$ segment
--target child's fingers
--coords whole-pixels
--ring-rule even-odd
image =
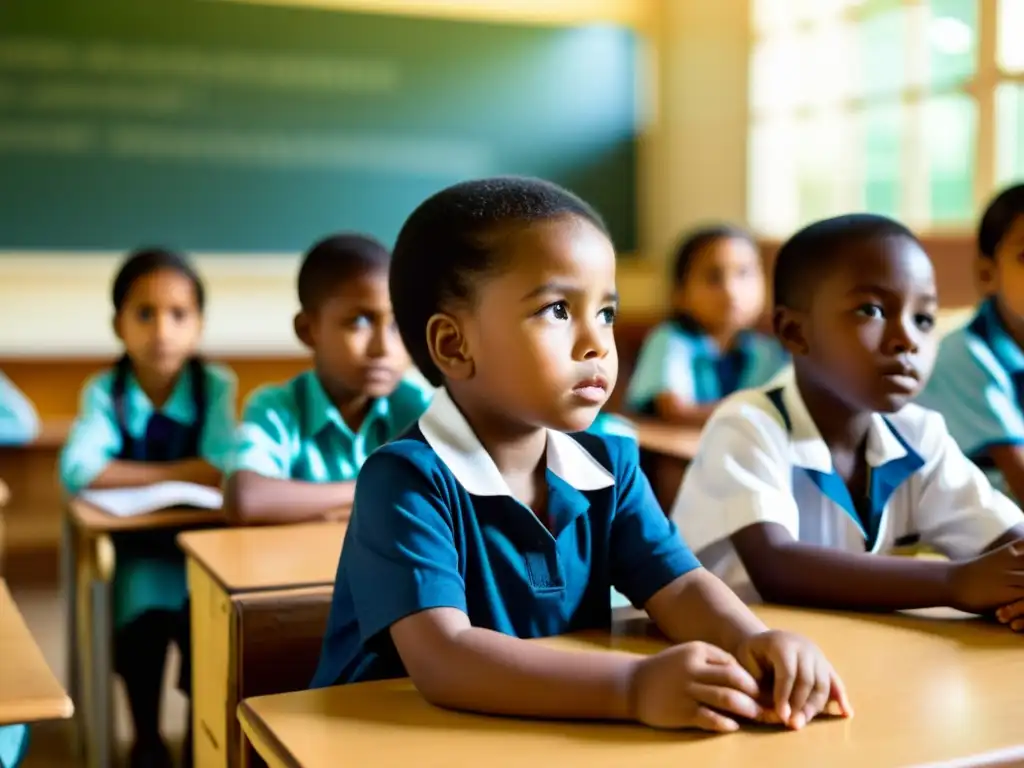
[[[758,720],[761,716],[763,708],[750,696],[732,688],[695,683],[690,686],[689,693],[699,704],[704,705],[720,712],[752,720]]]
[[[692,725],[697,728],[707,731],[724,733],[733,732],[739,729],[739,724],[735,721],[727,717],[704,706],[698,706]]]
[[[789,723],[792,712],[790,705],[790,701],[798,673],[798,662],[795,650],[781,650],[773,660],[774,676],[774,689],[773,694],[775,709],[784,723]]]
[[[822,657],[815,666],[814,686],[802,711],[805,722],[809,722],[826,709],[831,691],[831,670]]]
[[[805,717],[803,711],[814,688],[815,680],[815,660],[812,654],[805,652],[797,658],[797,675],[789,699],[789,704],[793,719],[788,724],[795,729],[802,728],[810,718]]]
[[[702,684],[734,689],[754,699],[758,697],[761,692],[758,682],[739,664],[735,660],[730,664],[713,664],[704,666],[694,677],[695,681]]]
[[[1014,632],[1024,633],[1024,617],[1011,622],[1010,627]]]
[[[839,709],[839,714],[844,717],[851,717],[855,714],[843,682],[833,668],[830,675],[830,701],[835,703]]]
[[[999,608],[996,612],[996,617],[1001,623],[1010,624],[1018,619],[1024,619],[1024,600],[1020,600]]]

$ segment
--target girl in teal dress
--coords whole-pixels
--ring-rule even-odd
[[[113,367],[88,381],[83,391],[81,409],[61,457],[61,480],[70,495],[89,489],[141,486],[174,480],[218,487],[233,441],[236,387],[233,374],[196,356],[203,326],[204,292],[200,278],[182,255],[154,248],[132,254],[118,273],[113,286],[114,328],[126,351]],[[179,686],[187,695],[190,681],[187,594],[183,556],[174,543],[173,531],[115,536],[117,567],[113,585],[115,637],[114,667],[125,683],[136,734],[129,763],[134,768],[170,766],[170,756],[158,730],[161,686],[168,643],[178,644],[183,660]],[[190,738],[185,747],[186,763],[191,757]]]

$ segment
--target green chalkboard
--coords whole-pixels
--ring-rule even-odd
[[[425,196],[460,179],[506,173],[540,175],[570,187],[601,210],[621,251],[636,245],[636,39],[630,30],[605,24],[570,28],[482,23],[263,6],[206,0],[1,0],[0,5],[0,249],[118,250],[154,242],[195,251],[245,254],[301,251],[326,232],[359,228],[392,243],[404,218]]]

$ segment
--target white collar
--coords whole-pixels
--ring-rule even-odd
[[[830,451],[808,411],[797,386],[792,368],[772,382],[782,385],[782,400],[789,422],[791,460],[796,466],[824,473],[833,473],[833,465]],[[894,432],[891,423],[875,412],[869,430],[865,455],[868,465],[878,467],[907,455],[907,449]]]
[[[494,462],[482,445],[446,389],[442,387],[437,390],[428,408],[417,423],[426,441],[459,482],[470,494],[478,496],[512,496],[511,491]],[[614,485],[614,477],[575,440],[566,434],[548,429],[546,457],[548,470],[579,491],[596,490]]]

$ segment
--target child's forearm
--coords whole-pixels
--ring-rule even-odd
[[[815,607],[873,611],[884,611],[952,605],[954,601],[952,586],[954,567],[950,562],[922,560],[911,558],[852,553],[795,542],[776,545],[769,554],[765,549],[744,553],[745,546],[737,546],[745,567],[761,597],[769,602]],[[740,531],[732,540],[741,539],[746,531]]]
[[[768,627],[718,578],[701,567],[682,576],[654,595],[645,607],[658,628],[673,642],[679,644],[694,641],[705,641],[732,653],[746,640],[752,636],[767,631]]]
[[[317,483],[269,478],[250,471],[241,471],[234,474],[228,479],[225,506],[230,519],[237,523],[250,524],[294,523],[322,519],[330,513],[335,513],[352,506],[355,482]]]
[[[161,482],[180,481],[218,487],[221,481],[221,472],[203,459],[188,459],[174,462],[146,462],[122,460],[114,460],[108,463],[100,474],[90,483],[89,488],[95,489],[146,486]]]
[[[623,720],[631,718],[630,685],[636,664],[641,657],[618,653],[598,652],[585,653],[557,650],[488,630],[469,627],[443,643],[430,643],[431,661],[412,672],[413,680],[423,696],[436,705],[460,710],[541,718]]]

